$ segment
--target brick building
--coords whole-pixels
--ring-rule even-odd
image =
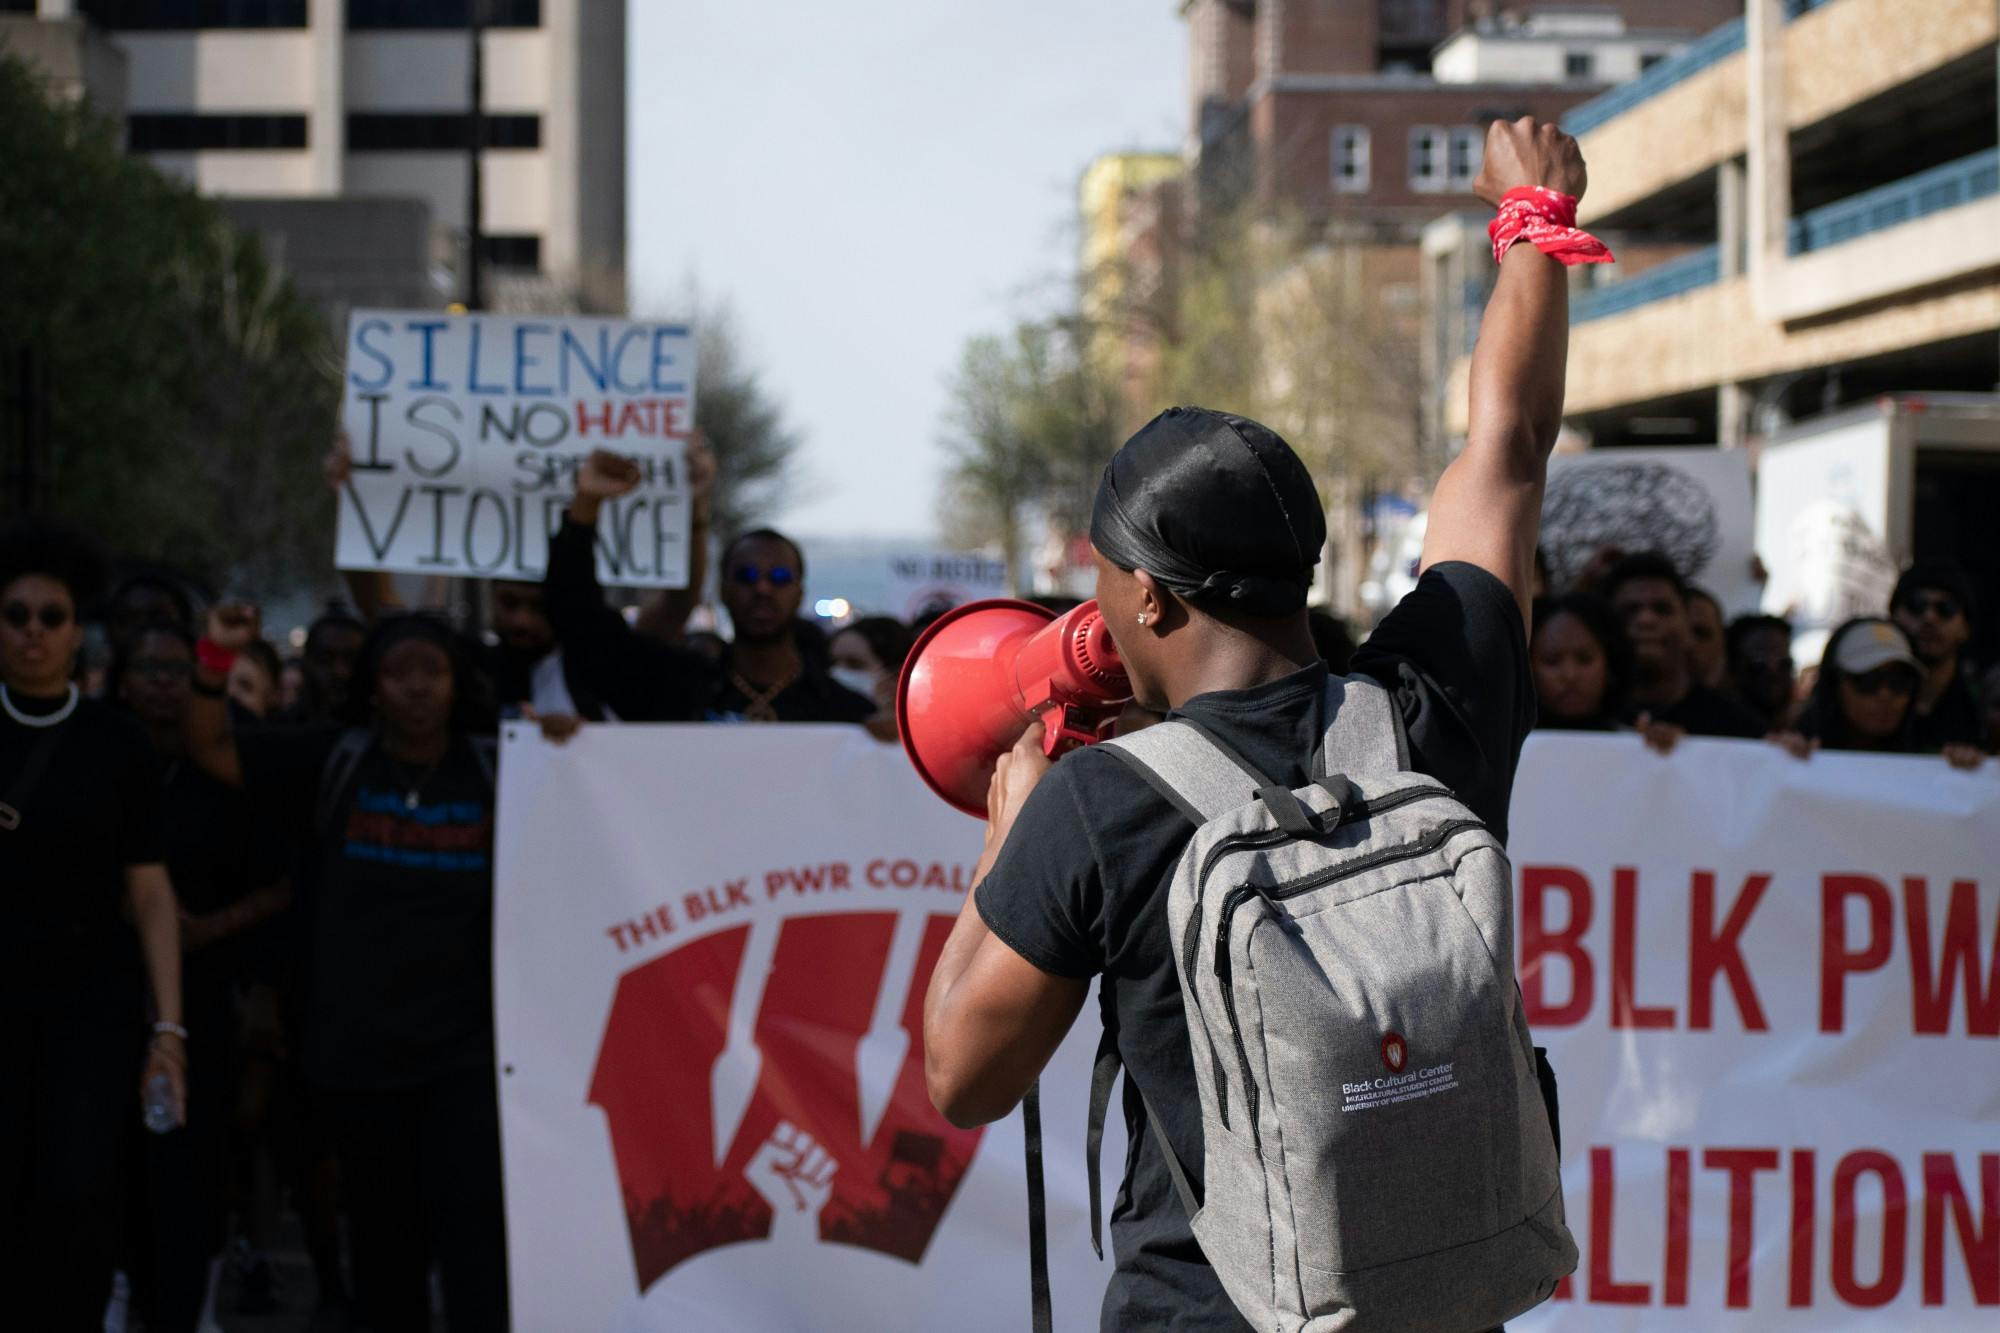
[[[1412,242],[1421,223],[1468,202],[1486,122],[1530,114],[1550,119],[1602,92],[1620,74],[1673,54],[1705,29],[1742,12],[1741,0],[1623,0],[1597,5],[1502,5],[1490,0],[1186,0],[1191,80],[1190,155],[1204,210],[1245,202],[1359,223],[1381,238]],[[1495,47],[1554,56],[1557,79],[1541,79],[1537,63],[1491,59]],[[1472,39],[1484,39],[1488,59],[1463,59]]]

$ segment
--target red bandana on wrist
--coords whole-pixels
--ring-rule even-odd
[[[1507,251],[1517,240],[1526,239],[1539,250],[1566,265],[1615,262],[1611,252],[1600,240],[1575,226],[1578,199],[1541,186],[1525,186],[1512,189],[1503,196],[1497,217],[1489,224],[1496,264],[1503,260]]]

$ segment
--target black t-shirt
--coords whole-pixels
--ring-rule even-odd
[[[1980,705],[1967,679],[1967,672],[1962,661],[1954,673],[1952,682],[1939,697],[1929,713],[1917,712],[1912,722],[1914,743],[1919,752],[1936,753],[1948,744],[1980,745],[1984,730]]]
[[[780,722],[866,722],[880,710],[876,702],[845,688],[820,669],[807,662],[800,676],[771,700],[770,705]],[[752,699],[739,685],[731,661],[726,657],[716,677],[706,714],[709,721],[742,722]]]
[[[1115,1036],[1126,1071],[1123,1108],[1129,1145],[1125,1174],[1110,1223],[1117,1266],[1105,1294],[1104,1329],[1242,1330],[1244,1322],[1203,1257],[1144,1118],[1142,1089],[1195,1182],[1202,1178],[1202,1143],[1188,1035],[1166,918],[1168,884],[1194,826],[1112,754],[1086,747],[1063,757],[1031,795],[994,868],[974,893],[983,920],[1014,951],[1047,973],[1081,978],[1101,974],[1101,1018]],[[1534,722],[1534,701],[1521,614],[1512,593],[1494,576],[1469,564],[1432,567],[1356,653],[1349,668],[1392,689],[1409,732],[1413,768],[1442,780],[1504,840],[1511,786],[1522,740]],[[1320,663],[1258,688],[1198,695],[1176,711],[1208,726],[1272,780],[1295,786],[1311,780],[1307,768],[1322,736],[1326,667]]]
[[[167,868],[179,903],[189,915],[202,916],[229,907],[256,890],[285,877],[284,844],[270,820],[256,817],[247,793],[221,784],[184,759],[167,760],[162,803]],[[184,987],[229,981],[245,958],[252,937],[238,933],[183,957]]]
[[[1654,721],[1679,726],[1692,736],[1755,739],[1763,738],[1770,728],[1745,706],[1706,686],[1693,684],[1680,700],[1670,705],[1634,705],[1628,712],[1628,721],[1633,720],[1641,713],[1648,713]]]
[[[137,720],[96,700],[81,700],[67,720],[47,728],[26,727],[0,711],[0,799],[19,813],[18,823],[0,813],[0,1008],[58,1007],[89,1001],[130,1001],[135,1023],[143,974],[136,932],[123,914],[127,867],[164,862],[166,850],[161,818],[161,770],[148,738]],[[11,702],[22,713],[47,716],[54,710],[48,701],[13,698]]]
[[[321,780],[344,729],[327,725],[242,734],[238,742],[248,789],[270,795],[309,845],[314,870],[304,895],[305,961],[304,1069],[313,1082],[339,1090],[381,1090],[411,1086],[492,1061],[491,958],[494,786],[470,740],[456,736],[443,761],[428,771],[397,763],[372,743],[354,769],[324,831],[317,826]]]

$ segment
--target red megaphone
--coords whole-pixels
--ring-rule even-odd
[[[1060,616],[1031,602],[999,599],[967,603],[946,613],[924,630],[910,653],[897,685],[897,719],[903,746],[925,782],[955,808],[982,819],[987,814],[987,790],[998,760],[1038,718],[1047,726],[1044,749],[1049,755],[1103,738],[1132,691],[1096,601],[1087,602]]]

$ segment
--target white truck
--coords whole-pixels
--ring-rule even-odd
[[[1817,660],[1829,632],[1849,616],[1884,614],[1897,572],[1915,559],[1950,559],[1962,566],[1988,598],[1983,623],[1974,627],[1988,657],[1994,644],[1992,599],[2000,594],[2000,394],[1914,393],[1887,396],[1778,431],[1763,442],[1756,463],[1755,546],[1769,577],[1762,600],[1765,610],[1790,617],[1797,630],[1795,653],[1802,666]]]

